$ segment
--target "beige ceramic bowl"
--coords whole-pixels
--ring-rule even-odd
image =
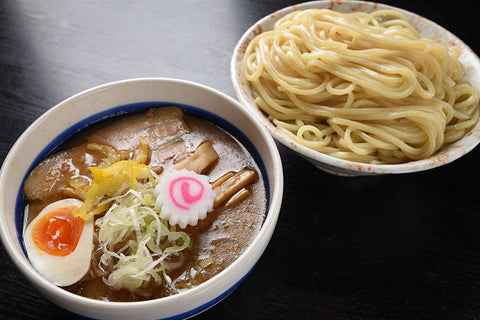
[[[462,52],[460,59],[466,70],[466,75],[474,87],[480,88],[480,60],[469,47],[454,35],[435,23],[414,13],[390,6],[374,2],[354,1],[312,1],[284,8],[269,15],[258,21],[245,32],[235,47],[231,63],[231,77],[236,95],[243,105],[254,113],[258,121],[264,125],[275,139],[308,160],[317,167],[330,173],[347,176],[407,173],[425,170],[441,166],[451,162],[461,157],[474,148],[480,142],[480,122],[462,139],[441,149],[435,154],[426,159],[399,164],[387,165],[376,165],[350,161],[340,159],[318,152],[299,144],[279,131],[266,117],[264,113],[254,103],[255,94],[242,74],[242,62],[246,48],[253,38],[263,31],[270,30],[278,19],[296,10],[315,8],[330,9],[342,12],[364,11],[369,12],[381,9],[392,9],[402,12],[420,32],[422,36],[434,39],[446,45],[454,45],[459,47]]]

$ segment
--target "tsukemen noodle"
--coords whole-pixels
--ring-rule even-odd
[[[465,68],[460,61],[461,49],[454,45],[448,47],[434,40],[423,37],[402,13],[392,10],[378,10],[370,13],[358,11],[345,13],[324,9],[308,9],[295,11],[280,18],[270,30],[265,30],[249,43],[243,61],[243,74],[255,94],[255,103],[278,129],[296,142],[314,150],[337,158],[371,164],[393,164],[428,158],[444,146],[460,139],[467,134],[479,119],[479,90],[471,85],[465,74]]]

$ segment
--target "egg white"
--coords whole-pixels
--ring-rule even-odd
[[[76,248],[73,252],[65,256],[54,256],[47,253],[38,248],[34,243],[31,235],[33,227],[38,220],[44,215],[50,211],[67,206],[73,206],[80,207],[83,202],[77,199],[64,199],[48,205],[40,212],[36,218],[32,220],[25,230],[23,238],[28,257],[33,267],[46,279],[56,285],[62,287],[74,284],[83,278],[90,268],[91,258],[93,247],[93,234],[94,228],[93,217],[88,218],[85,222],[83,230]]]

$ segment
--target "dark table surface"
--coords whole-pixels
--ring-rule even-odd
[[[279,145],[285,176],[284,200],[276,231],[264,255],[250,276],[225,300],[196,318],[201,319],[480,319],[480,185],[475,175],[480,159],[480,148],[475,149],[460,160],[438,169],[412,174],[351,178],[336,177],[318,170],[301,158]],[[26,1],[0,0],[0,158],[2,162],[17,138],[41,114],[64,99],[87,88],[121,79],[140,77],[174,77],[199,82],[234,96],[229,71],[230,58],[236,42],[249,26],[265,15],[293,3],[289,1],[247,0],[235,1]],[[44,298],[21,275],[0,244],[0,319],[66,319],[74,316]],[[438,23],[456,34],[476,52],[480,52],[480,29],[474,1],[451,1],[444,5],[431,1],[383,1],[389,4],[415,12]]]

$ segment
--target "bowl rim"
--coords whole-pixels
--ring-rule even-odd
[[[81,296],[70,292],[51,283],[36,272],[22,251],[17,249],[15,243],[20,242],[21,234],[19,236],[15,227],[14,233],[7,229],[6,212],[0,206],[0,238],[7,253],[21,273],[42,293],[55,302],[60,300],[64,301],[63,307],[74,303],[79,311],[83,308],[96,308],[97,312],[109,311],[112,307],[118,311],[126,311],[135,308],[154,307],[159,310],[159,305],[166,305],[197,298],[207,291],[211,297],[192,309],[172,314],[171,317],[177,317],[192,316],[209,308],[217,303],[231,292],[248,276],[260,259],[273,234],[279,214],[283,195],[283,169],[279,152],[273,139],[266,129],[258,123],[252,113],[241,106],[238,101],[218,90],[196,82],[174,78],[154,77],[145,77],[120,80],[103,84],[84,90],[65,99],[49,109],[34,121],[17,139],[8,153],[0,169],[0,204],[4,199],[4,186],[12,159],[19,156],[26,137],[39,128],[46,119],[56,113],[61,107],[91,94],[102,94],[110,89],[124,86],[128,83],[154,83],[159,85],[170,84],[182,87],[187,86],[194,89],[204,91],[209,95],[209,100],[222,99],[226,103],[234,106],[247,117],[256,130],[255,135],[259,134],[266,145],[261,147],[268,150],[269,160],[272,166],[270,171],[273,176],[267,178],[273,180],[270,195],[270,200],[265,219],[259,232],[238,258],[218,274],[198,286],[171,296],[142,301],[128,302],[114,302],[98,300]],[[214,294],[214,285],[219,283],[230,277],[230,273],[235,271],[243,274],[234,284]],[[88,114],[91,116],[97,114],[99,110],[93,110]],[[253,262],[248,260],[249,256],[256,257]],[[245,136],[249,137],[250,133],[244,132]],[[44,147],[51,141],[45,141]],[[111,106],[103,110],[115,108]],[[80,117],[78,121],[85,120]],[[243,263],[247,267],[241,267]],[[14,209],[16,204],[11,205]],[[221,118],[225,117],[217,114]]]
[[[446,29],[435,22],[410,11],[390,5],[375,2],[351,0],[334,1],[317,0],[292,5],[282,8],[259,19],[243,33],[234,48],[230,64],[230,75],[235,94],[244,107],[253,111],[256,117],[268,130],[273,137],[282,144],[300,155],[321,169],[334,174],[349,176],[384,174],[397,174],[424,171],[438,167],[454,161],[471,151],[480,143],[480,121],[461,139],[451,144],[442,146],[436,153],[426,159],[416,160],[398,164],[371,164],[341,159],[316,151],[298,143],[279,131],[264,115],[260,108],[249,99],[248,82],[241,74],[244,53],[250,41],[257,35],[265,31],[265,26],[272,26],[278,19],[291,12],[314,8],[324,8],[328,9],[345,8],[349,6],[351,11],[390,9],[401,12],[410,20],[414,19],[421,20],[442,33],[447,37],[454,39],[454,44],[462,48],[462,55],[467,54],[475,63],[475,68],[480,69],[480,58],[462,40]]]

